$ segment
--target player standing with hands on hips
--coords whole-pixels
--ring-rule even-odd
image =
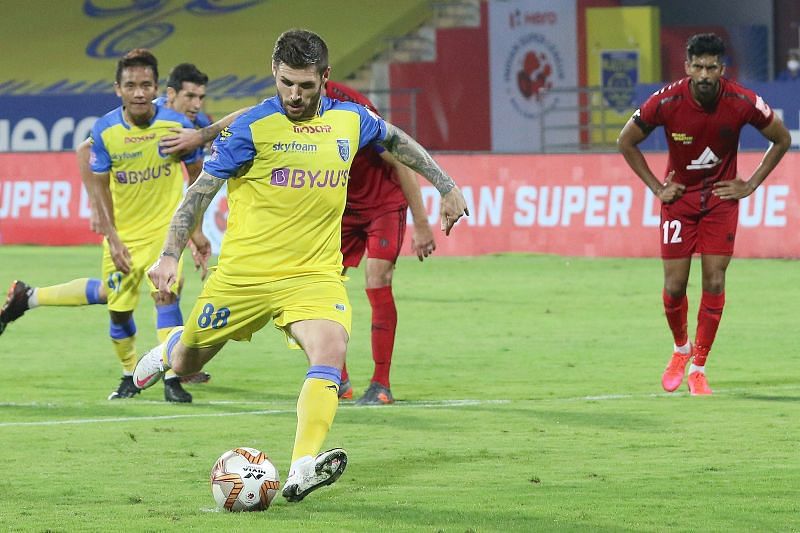
[[[617,141],[619,150],[630,167],[662,203],[660,232],[664,277],[663,300],[667,321],[674,338],[673,355],[662,376],[662,387],[670,393],[682,384],[686,366],[692,360],[687,381],[691,395],[708,395],[712,393],[705,375],[706,360],[715,338],[725,302],[725,274],[733,253],[738,219],[738,200],[752,194],[776,166],[790,146],[791,140],[789,132],[763,99],[751,90],[723,77],[725,48],[722,40],[714,34],[697,34],[688,39],[685,66],[687,77],[672,83],[650,96],[625,125]],[[752,125],[771,143],[760,163],[747,180],[742,180],[737,174],[737,152],[740,132],[746,124]],[[651,170],[638,146],[657,126],[663,126],[669,148],[669,159],[663,184]],[[686,291],[693,253],[701,254],[702,276],[702,294],[698,314],[695,342],[689,342],[687,330],[688,301]]]
[[[176,280],[179,255],[215,194],[228,182],[230,212],[216,271],[210,275],[183,328],[175,328],[163,343],[144,355],[137,364],[133,380],[141,389],[153,385],[170,367],[179,375],[196,373],[230,340],[247,340],[271,320],[285,335],[290,346],[304,349],[309,365],[297,402],[297,425],[290,469],[281,494],[289,501],[301,501],[308,493],[337,480],[347,466],[347,453],[339,447],[320,453],[338,407],[338,392],[351,324],[351,310],[342,278],[341,221],[345,203],[349,168],[357,149],[375,141],[380,144],[396,158],[428,179],[441,194],[442,229],[448,233],[461,216],[468,214],[463,194],[423,148],[404,132],[356,103],[334,101],[321,94],[330,73],[327,45],[317,34],[306,30],[288,30],[277,39],[272,57],[272,70],[278,94],[245,112],[217,137],[199,178],[189,189],[173,217],[159,261],[149,271],[150,278],[163,292]]]

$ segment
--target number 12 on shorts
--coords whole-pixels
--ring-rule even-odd
[[[207,303],[203,308],[201,313],[198,317],[197,324],[200,328],[208,328],[209,326],[213,329],[219,329],[224,327],[227,325],[230,314],[230,309],[226,307],[221,307],[215,310],[214,306],[210,303]]]
[[[682,243],[681,230],[681,222],[678,220],[672,220],[670,221],[664,221],[662,225],[663,235],[663,244]]]

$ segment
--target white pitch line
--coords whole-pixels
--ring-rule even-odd
[[[235,412],[209,413],[202,413],[166,415],[118,417],[55,420],[47,420],[31,422],[10,422],[0,423],[0,428],[7,427],[47,426],[92,424],[116,422],[130,422],[184,419],[260,415],[295,414],[296,409],[269,409],[265,410],[259,410]],[[388,409],[384,406],[364,406],[368,408],[385,408],[387,413],[399,408],[403,409],[428,408],[454,408],[477,405],[511,403],[507,400],[444,400],[436,402],[398,402]],[[340,406],[346,409],[361,409],[365,407],[347,406]],[[8,402],[2,405],[9,406]]]
[[[357,406],[350,404],[341,404],[339,409],[383,409],[388,413],[396,409],[455,408],[479,405],[522,403],[564,403],[584,401],[606,401],[636,399],[677,397],[688,397],[688,392],[663,393],[623,394],[596,395],[559,398],[546,398],[519,400],[500,399],[486,400],[468,399],[433,401],[397,401],[392,407],[380,406]],[[53,420],[30,422],[10,422],[0,423],[0,427],[46,426],[163,420],[259,415],[288,414],[295,414],[296,410],[292,407],[284,409],[267,409],[237,412],[207,413],[129,417]],[[786,385],[754,388],[719,389],[714,391],[714,395],[727,395],[770,392],[784,390],[796,391],[800,389],[798,385]],[[293,404],[296,402],[236,401],[210,401],[208,402],[196,402],[196,405],[260,405]],[[33,402],[25,403],[1,402],[0,407],[44,407],[49,408],[68,407],[60,404]],[[161,404],[164,402],[149,401],[145,403]]]

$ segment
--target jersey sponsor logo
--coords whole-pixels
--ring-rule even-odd
[[[329,133],[332,131],[332,127],[329,125],[313,125],[315,126],[307,125],[293,125],[293,133],[309,133],[313,134],[318,133]]]
[[[693,137],[685,133],[681,133],[673,132],[671,136],[674,142],[679,143],[686,145],[693,143]]]
[[[337,139],[338,152],[341,159],[345,162],[349,161],[350,153],[350,147],[348,139]]]
[[[325,188],[346,187],[349,177],[348,170],[338,169],[319,170],[315,172],[311,170],[286,168],[272,168],[270,184],[275,186],[297,188]]]
[[[769,117],[771,111],[769,106],[761,97],[757,95],[756,102],[756,107],[765,117]]]
[[[273,144],[273,152],[294,153],[298,152],[303,153],[310,153],[317,152],[319,146],[312,144],[300,143],[296,141],[285,143],[280,142]]]
[[[707,146],[705,149],[697,159],[692,160],[691,164],[687,165],[686,169],[690,170],[705,169],[710,169],[721,163],[721,159]]]
[[[172,173],[172,164],[166,163],[161,165],[141,170],[117,171],[114,176],[119,184],[134,184],[157,179],[162,176],[169,177]]]
[[[138,143],[145,142],[151,140],[153,140],[156,136],[155,132],[150,134],[131,136],[124,136],[124,144]]]
[[[110,154],[111,161],[121,161],[137,159],[142,156],[142,151],[138,151],[134,152],[128,152],[114,153]],[[92,156],[94,155],[92,152]]]

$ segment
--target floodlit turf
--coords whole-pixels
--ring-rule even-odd
[[[714,397],[689,398],[685,386],[671,396],[660,391],[660,376],[672,349],[661,306],[661,268],[658,260],[581,259],[522,255],[456,259],[436,257],[424,264],[405,257],[394,274],[400,321],[391,387],[399,403],[392,407],[358,408],[345,402],[340,409],[326,445],[347,448],[351,462],[340,481],[293,505],[278,497],[267,513],[233,515],[215,511],[207,477],[214,460],[227,449],[244,445],[267,451],[285,479],[295,427],[294,403],[304,375],[304,356],[286,348],[279,333],[269,325],[249,343],[231,343],[206,369],[214,376],[209,384],[188,386],[195,397],[194,405],[165,405],[160,384],[131,401],[106,401],[121,373],[107,338],[107,313],[103,307],[32,310],[0,336],[0,462],[3,466],[0,529],[15,531],[448,531],[788,531],[800,529],[800,381],[797,346],[800,305],[796,261],[735,259],[729,269],[727,303],[718,339],[707,366]],[[48,284],[98,272],[100,252],[97,248],[0,247],[0,283],[19,277],[36,284]],[[348,363],[357,397],[370,380],[369,309],[363,290],[363,270],[355,270],[349,285],[355,317]],[[136,314],[140,352],[154,343],[153,314],[146,294]],[[188,268],[183,311],[185,315],[200,285]],[[697,263],[690,286],[690,330],[699,298]]]

